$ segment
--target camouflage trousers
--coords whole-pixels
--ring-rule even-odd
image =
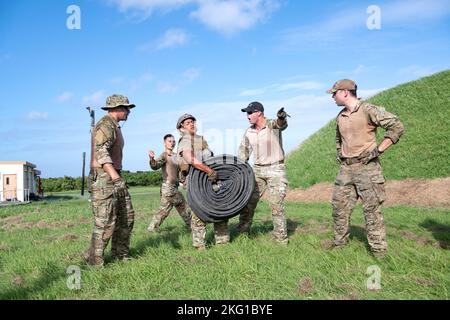
[[[254,213],[260,198],[264,195],[265,192],[268,188],[269,194],[268,200],[272,211],[272,220],[274,228],[272,234],[272,238],[277,241],[283,243],[288,243],[287,226],[284,205],[284,199],[286,195],[288,182],[286,177],[285,164],[275,164],[277,165],[265,166],[259,166],[255,165],[253,169],[256,181],[256,187],[248,204],[241,213],[239,217],[239,231],[242,233],[249,233],[252,224]]]
[[[172,208],[175,207],[177,211],[183,220],[186,225],[190,228],[191,222],[191,212],[188,206],[182,193],[178,190],[176,185],[165,183],[163,183],[161,187],[160,193],[161,197],[160,206],[155,213],[152,219],[148,228],[149,231],[153,231],[158,230],[163,221],[168,217]]]
[[[336,179],[333,191],[332,200],[334,228],[334,246],[340,246],[345,245],[348,241],[351,215],[359,196],[362,201],[368,242],[373,252],[385,252],[387,248],[385,225],[383,216],[381,210],[381,206],[385,199],[384,178],[379,160],[377,159],[370,162],[366,165],[359,163],[348,165],[343,164]]]
[[[197,248],[205,248],[206,244],[206,223],[196,216],[195,213],[192,213],[191,224],[192,235],[193,241],[193,246]],[[213,223],[214,227],[214,231],[215,241],[216,244],[224,244],[229,243],[230,239],[229,231],[228,226],[228,220],[217,222]]]
[[[90,265],[103,265],[104,261],[104,251],[108,244],[112,237],[111,250],[113,258],[123,259],[129,257],[130,238],[134,223],[134,212],[130,196],[127,189],[124,197],[120,197],[113,192],[113,184],[109,175],[104,172],[99,173],[91,185],[91,199],[92,209],[94,216],[94,229],[92,235],[90,247],[84,256]]]

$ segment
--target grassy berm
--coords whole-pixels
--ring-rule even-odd
[[[445,71],[381,92],[367,101],[382,106],[399,117],[405,126],[405,133],[397,144],[393,146],[383,154],[381,160],[386,178],[390,180],[402,180],[408,178],[417,178],[430,179],[450,176],[450,145],[449,141],[450,133],[450,71]],[[335,129],[336,123],[334,119],[325,126],[306,140],[295,150],[287,156],[287,171],[291,188],[305,188],[320,182],[333,182],[340,167],[336,164]],[[380,128],[377,135],[379,143],[382,140],[385,130]]]

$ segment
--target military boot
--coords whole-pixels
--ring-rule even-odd
[[[88,250],[82,254],[82,257],[85,262],[89,265],[94,266],[103,266],[104,264],[103,253],[105,245],[105,243],[100,239],[96,239],[94,234],[93,233],[91,240],[91,244]]]
[[[385,259],[386,255],[386,251],[372,251],[373,256],[377,259],[381,260]]]
[[[90,249],[89,249],[81,255],[86,264],[91,265],[89,266],[101,267],[105,264],[104,263],[103,257],[96,256],[92,254],[92,250]]]

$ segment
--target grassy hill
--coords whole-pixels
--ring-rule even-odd
[[[450,176],[450,71],[445,71],[381,92],[367,101],[384,107],[389,111],[399,116],[405,127],[405,133],[397,144],[390,148],[381,158],[384,174],[387,179],[401,180],[407,178],[434,178]],[[308,187],[317,183],[326,181],[333,182],[336,176],[339,168],[335,161],[335,120],[333,120],[301,144],[299,148],[290,153],[287,158],[287,170],[291,188]],[[385,131],[381,128],[378,132],[378,142],[382,140]]]

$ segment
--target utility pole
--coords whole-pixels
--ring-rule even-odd
[[[86,152],[83,152],[83,154],[82,159],[83,157],[82,173],[81,190],[81,195],[84,196],[84,190],[85,174],[85,164]]]

